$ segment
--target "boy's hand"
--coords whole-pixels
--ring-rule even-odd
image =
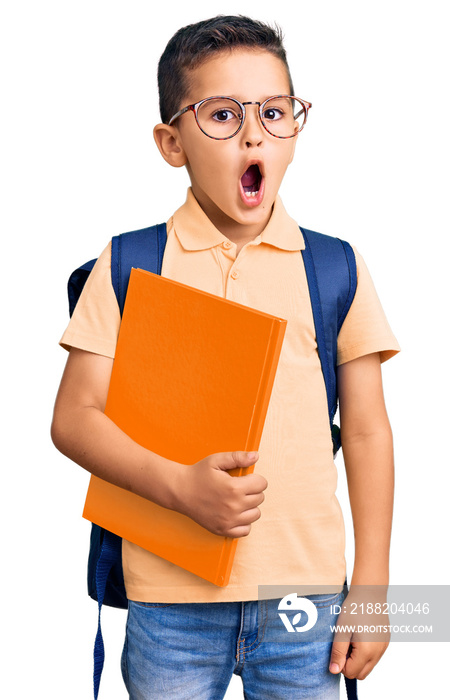
[[[268,482],[263,476],[254,473],[236,477],[229,474],[228,471],[237,467],[248,467],[256,462],[259,457],[257,452],[250,453],[238,451],[212,454],[193,465],[184,465],[179,476],[179,486],[175,510],[186,515],[215,534],[234,538],[247,536],[251,529],[251,524],[262,516],[258,507],[264,500],[263,491],[267,488]]]
[[[329,668],[331,672],[336,674],[341,672],[347,677],[362,680],[371,672],[388,647],[390,638],[390,622],[385,605],[386,599],[384,587],[376,587],[353,586],[343,604],[343,608],[336,623],[338,629],[335,634],[332,649]]]
[[[373,669],[387,649],[389,642],[360,642],[352,640],[351,642],[334,642],[333,645],[330,664],[330,672],[336,674],[342,672],[344,676],[353,679],[363,680]]]

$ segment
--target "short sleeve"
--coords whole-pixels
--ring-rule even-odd
[[[339,365],[365,355],[376,352],[380,353],[381,362],[385,361],[401,351],[399,345],[390,327],[382,307],[369,272],[363,259],[358,251],[354,250],[357,264],[357,287],[354,299],[338,337],[337,364]]]
[[[88,278],[78,301],[71,319],[60,341],[60,345],[67,350],[73,347],[109,357],[114,358],[118,335],[121,321],[119,308],[111,280],[111,243],[109,243],[96,262]]]

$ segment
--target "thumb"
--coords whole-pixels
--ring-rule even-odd
[[[227,452],[218,454],[217,466],[221,469],[226,470],[238,467],[247,467],[253,464],[258,460],[259,456],[258,452],[235,451],[233,452]]]
[[[338,642],[334,641],[332,647],[329,669],[331,673],[337,674],[341,672],[345,665],[347,659],[347,655],[350,643],[349,641],[344,641]]]

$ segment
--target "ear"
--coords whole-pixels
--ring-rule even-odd
[[[166,161],[167,162],[174,167],[181,167],[186,164],[187,158],[182,145],[180,135],[176,127],[166,125],[161,123],[154,126],[153,134],[156,144],[161,154]]]

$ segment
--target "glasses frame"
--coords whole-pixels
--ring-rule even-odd
[[[246,116],[245,105],[258,105],[258,112],[261,123],[266,132],[275,138],[282,139],[288,139],[297,136],[303,129],[306,123],[309,109],[313,106],[311,103],[298,97],[284,94],[270,96],[263,102],[253,102],[249,101],[241,103],[240,101],[234,98],[226,96],[214,96],[203,99],[198,102],[185,107],[172,116],[168,123],[170,127],[175,120],[183,114],[189,111],[193,111],[196,122],[200,130],[209,138],[216,140],[228,140],[236,136],[243,127]],[[229,136],[225,137],[218,137],[210,136],[201,126],[198,119],[198,110],[204,103],[217,99],[227,99],[232,101],[241,108],[242,114],[241,122],[237,130]],[[265,106],[270,100],[282,97],[298,100],[302,104],[305,115],[304,123],[299,130],[290,136],[279,136],[272,133],[265,125],[262,114]]]

